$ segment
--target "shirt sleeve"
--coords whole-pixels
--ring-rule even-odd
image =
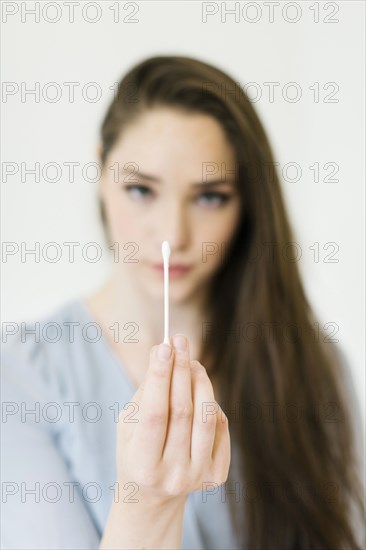
[[[58,448],[55,433],[43,420],[42,411],[45,402],[51,402],[56,398],[51,389],[49,394],[45,378],[40,375],[41,371],[31,359],[26,360],[24,353],[13,354],[2,353],[1,378],[1,395],[2,407],[1,430],[1,480],[2,490],[1,513],[1,546],[4,550],[37,549],[99,549],[100,536],[86,506],[77,482],[73,481],[68,472],[67,461]]]

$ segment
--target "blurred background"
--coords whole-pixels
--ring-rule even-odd
[[[248,93],[269,135],[280,174],[289,216],[301,254],[299,262],[309,300],[330,337],[338,341],[349,362],[365,426],[365,334],[364,257],[365,105],[365,6],[363,2],[155,2],[2,2],[2,257],[2,322],[22,322],[46,314],[73,297],[90,292],[105,281],[110,266],[96,199],[98,174],[95,168],[100,123],[116,89],[116,84],[124,73],[137,62],[151,55],[184,55],[196,57],[228,72]],[[99,243],[103,254],[95,259],[96,249],[86,243]],[[70,261],[70,243],[79,243],[74,250],[74,262]]]

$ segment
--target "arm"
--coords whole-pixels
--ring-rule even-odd
[[[185,498],[163,503],[144,502],[142,498],[137,502],[126,502],[121,497],[120,502],[113,503],[100,546],[100,550],[123,549],[148,549],[152,548],[169,550],[180,549],[182,545],[182,538]]]
[[[20,412],[13,413],[19,406],[19,412],[22,405],[29,410],[34,410],[40,394],[37,390],[36,373],[30,366],[31,376],[27,381],[24,370],[16,368],[21,365],[6,363],[7,369],[1,368],[2,379],[1,390],[2,409],[1,438],[1,471],[2,491],[1,514],[1,547],[8,550],[33,549],[98,549],[100,537],[76,486],[72,494],[73,484],[64,461],[47,427],[32,414],[28,414],[22,420]]]

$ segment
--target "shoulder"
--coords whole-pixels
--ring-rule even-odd
[[[85,349],[89,341],[94,338],[92,334],[85,333],[85,327],[88,321],[80,299],[76,298],[56,308],[47,314],[27,321],[7,322],[3,324],[1,332],[1,372],[2,382],[20,391],[31,392],[41,398],[45,390],[49,398],[52,393],[56,395],[66,394],[70,377],[77,376],[79,370],[83,368],[84,363]]]

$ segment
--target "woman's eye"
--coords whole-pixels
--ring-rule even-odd
[[[227,202],[230,198],[230,195],[222,193],[216,192],[208,192],[200,194],[198,198],[204,198],[203,203],[204,205],[213,206],[220,206]],[[140,199],[141,197],[144,198],[152,194],[152,190],[145,186],[135,184],[125,185],[124,189],[131,195],[135,198]],[[199,201],[200,203],[203,201]]]
[[[218,205],[218,206],[222,205],[227,202],[230,198],[230,195],[222,193],[214,192],[211,193],[207,192],[208,193],[203,193],[199,196],[202,197],[206,197],[210,199],[210,200],[206,201],[203,202],[210,205]],[[212,199],[217,199],[215,200],[211,200]]]
[[[138,197],[136,198],[138,198],[147,196],[150,192],[150,190],[148,187],[134,184],[130,184],[132,185],[127,185],[123,188],[126,189],[128,193]],[[134,190],[138,192],[132,193],[129,192]]]

